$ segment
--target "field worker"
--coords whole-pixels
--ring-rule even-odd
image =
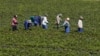
[[[55,21],[57,29],[59,29],[60,25],[60,22],[63,20],[61,18],[62,14],[58,14],[56,17],[56,23]]]
[[[24,26],[25,30],[30,29],[32,25],[32,21],[30,20],[25,20],[24,22]]]
[[[47,23],[48,25],[48,21],[46,16],[43,16],[42,24],[42,28],[45,29],[47,29],[48,28]]]
[[[39,25],[39,21],[38,16],[34,16],[34,26],[38,26]]]
[[[83,21],[82,23],[83,17],[81,15],[78,21],[78,32],[83,32]]]
[[[28,28],[28,23],[26,19],[24,22],[24,27],[26,31]]]
[[[68,33],[70,32],[70,23],[69,22],[70,18],[66,18],[63,24],[63,25],[65,28],[65,32]]]
[[[12,19],[12,24],[11,22],[12,27],[12,31],[18,30],[17,27],[18,23],[17,19],[17,15],[14,15]]]
[[[41,23],[42,21],[41,16],[38,16],[38,22],[41,27]]]

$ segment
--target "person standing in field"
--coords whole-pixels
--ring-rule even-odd
[[[83,17],[81,15],[78,21],[78,32],[83,32]]]
[[[65,28],[65,33],[69,33],[70,31],[70,23],[69,22],[70,18],[67,17],[64,22],[63,25]]]
[[[48,28],[48,24],[47,26],[48,22],[47,17],[45,16],[41,17],[43,18],[42,21],[42,27],[43,29],[47,29]]]
[[[62,18],[62,14],[58,14],[56,17],[56,21],[55,21],[57,29],[59,29],[61,21],[62,21],[61,16]]]
[[[12,19],[12,24],[11,22],[12,27],[12,31],[18,30],[17,27],[18,23],[17,19],[17,15],[14,15]]]

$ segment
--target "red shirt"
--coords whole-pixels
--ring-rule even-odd
[[[12,21],[12,25],[15,26],[16,26],[18,22],[16,18],[13,18]]]

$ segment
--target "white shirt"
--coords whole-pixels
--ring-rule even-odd
[[[79,19],[78,22],[78,26],[79,28],[83,28],[83,24],[82,20]]]
[[[27,20],[28,23],[32,23],[32,21],[31,20]]]
[[[61,20],[61,19],[58,14],[56,18],[56,23],[58,23],[59,24]]]
[[[44,16],[43,18],[42,25],[47,25],[48,21],[47,22],[47,17]]]

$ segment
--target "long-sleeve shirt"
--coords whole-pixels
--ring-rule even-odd
[[[56,23],[59,24],[60,24],[61,20],[62,20],[59,16],[58,14],[56,18]]]
[[[68,21],[64,21],[63,26],[67,26],[70,27],[70,23]]]
[[[43,18],[42,25],[47,25],[48,21],[47,22],[47,17],[44,16]]]
[[[12,21],[12,25],[15,26],[16,26],[18,22],[16,18],[13,18]]]
[[[83,28],[83,24],[82,20],[79,19],[78,22],[78,26],[79,28]]]

